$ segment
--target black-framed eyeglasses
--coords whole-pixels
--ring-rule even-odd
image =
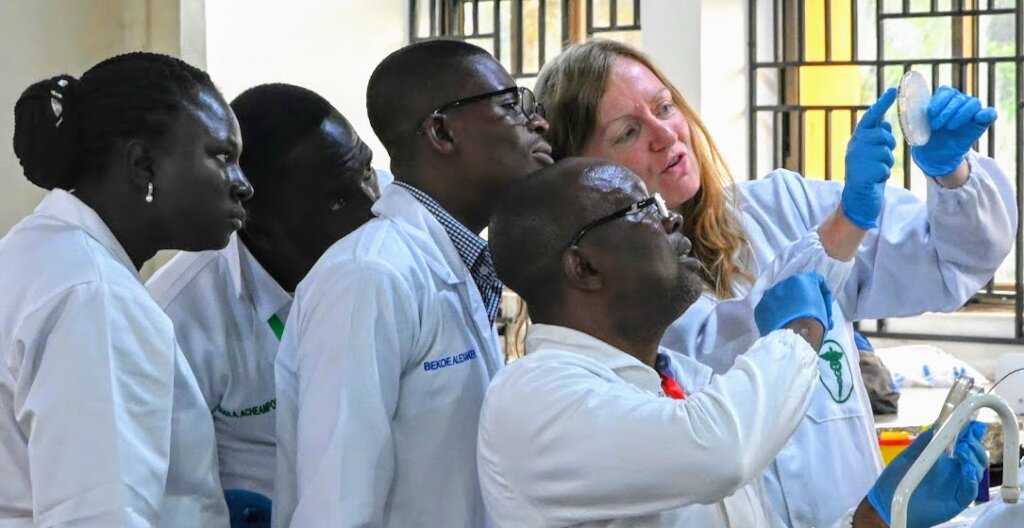
[[[664,200],[659,193],[654,193],[653,195],[640,201],[602,217],[587,224],[577,231],[568,244],[566,248],[572,248],[577,246],[584,235],[595,228],[606,223],[628,216],[638,213],[653,206],[656,207],[660,220],[664,220],[670,218],[670,213]]]
[[[515,100],[509,102],[515,105],[527,123],[544,113],[543,105],[537,102],[535,94],[529,89],[525,87],[514,86],[508,88],[472,96],[446,103],[438,107],[430,113],[424,121],[433,116],[444,114],[446,111],[480,101],[511,94],[515,94]],[[418,130],[422,133],[423,127]]]

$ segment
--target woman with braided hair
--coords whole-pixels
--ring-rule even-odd
[[[235,116],[206,73],[172,57],[148,53],[130,53],[102,61],[77,79],[63,74],[28,86],[15,106],[14,150],[29,181],[50,191],[37,208],[0,240],[0,474],[0,523],[5,526],[148,527],[227,527],[228,515],[217,474],[213,424],[195,380],[175,340],[173,325],[148,294],[137,269],[160,249],[205,250],[223,248],[246,217],[240,203],[253,193],[238,164],[242,141]]]

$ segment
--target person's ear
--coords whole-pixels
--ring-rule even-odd
[[[150,184],[154,182],[156,175],[154,152],[149,143],[143,140],[137,139],[133,139],[125,146],[124,155],[124,160],[125,168],[132,182],[141,189],[145,194]]]
[[[448,116],[436,113],[427,118],[424,125],[424,133],[431,145],[433,149],[442,154],[449,154],[454,151],[456,144],[456,139],[451,129]]]
[[[359,187],[361,192],[372,202],[374,202],[380,198],[381,192],[380,187],[376,173],[371,167],[361,179]]]
[[[565,250],[562,255],[562,268],[566,283],[569,287],[586,291],[596,291],[603,288],[603,278],[600,267],[595,261],[590,253],[575,245]]]

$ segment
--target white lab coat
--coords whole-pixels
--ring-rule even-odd
[[[32,214],[16,225],[0,243],[0,527],[17,528],[40,526],[113,527],[227,527],[227,511],[217,475],[213,425],[193,376],[176,343],[172,323],[151,298],[127,254],[97,214],[70,193],[54,189]]]
[[[173,321],[178,341],[196,377],[215,427],[221,483],[225,489],[246,489],[272,497],[276,460],[275,446],[276,406],[274,386],[274,362],[279,342],[268,321],[275,315],[283,322],[287,320],[292,299],[251,254],[242,241],[233,235],[227,247],[221,250],[195,253],[183,252],[175,256],[148,281],[147,285],[156,301]]]
[[[497,339],[476,286],[441,224],[405,189],[391,185],[372,209],[377,217],[331,247],[299,285],[276,363],[278,414],[278,470],[275,493],[274,526],[299,528],[369,526],[483,527],[488,523],[477,480],[475,451],[479,410],[489,381],[503,362]]]
[[[481,411],[478,464],[485,501],[498,527],[717,527],[758,528],[783,526],[764,494],[759,476],[804,416],[817,380],[816,355],[808,344],[790,330],[777,331],[756,342],[728,373],[713,376],[710,368],[662,348],[672,359],[672,372],[686,394],[686,400],[668,399],[661,391],[659,374],[637,359],[589,335],[563,327],[537,324],[528,329],[525,357],[507,366],[493,381]]]
[[[1009,180],[992,159],[969,154],[970,180],[958,189],[945,189],[929,180],[927,204],[903,189],[888,185],[878,228],[870,231],[857,253],[849,280],[835,292],[833,311],[835,325],[820,353],[837,359],[832,363],[820,360],[821,378],[806,417],[765,475],[766,488],[777,510],[792,527],[823,527],[833,525],[862,499],[882,469],[871,408],[861,379],[851,321],[870,318],[906,316],[929,311],[948,311],[960,307],[989,279],[1010,250],[1016,227],[1017,213]],[[784,262],[807,253],[789,251],[791,245],[798,244],[836,209],[841,199],[842,183],[806,180],[794,172],[778,169],[763,180],[738,184],[740,212],[752,251],[741,258],[760,284],[749,290],[739,286],[737,297],[723,301],[706,292],[666,333],[662,345],[691,356],[722,373],[757,337],[756,327],[735,325],[761,297],[757,290],[773,283],[764,276],[781,267],[800,272],[801,262]]]

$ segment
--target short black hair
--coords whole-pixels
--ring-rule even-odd
[[[560,292],[561,278],[561,254],[571,235],[564,219],[563,209],[571,206],[577,198],[571,195],[570,187],[562,181],[562,165],[552,165],[532,173],[511,188],[501,200],[492,215],[488,231],[489,244],[497,274],[504,284],[521,296],[533,310],[540,310],[555,302]]]
[[[230,103],[238,121],[241,130],[243,149],[239,164],[255,188],[268,178],[284,174],[285,162],[292,148],[319,128],[325,119],[334,114],[341,115],[326,99],[311,90],[281,82],[256,86],[243,92]]]
[[[491,218],[488,232],[489,244],[498,277],[511,289],[521,296],[530,307],[532,315],[544,315],[560,308],[563,276],[562,256],[573,236],[586,223],[606,213],[607,205],[601,198],[603,191],[585,183],[594,178],[603,178],[629,170],[607,161],[591,158],[570,157],[535,171],[514,186],[503,196]]]
[[[375,133],[393,158],[397,157],[409,139],[415,136],[420,119],[426,118],[428,112],[444,103],[458,91],[466,76],[468,60],[483,56],[493,58],[485,49],[459,40],[436,39],[414,43],[391,53],[376,67],[369,80],[367,88],[367,112],[370,123]]]
[[[111,149],[116,141],[137,138],[158,141],[168,132],[171,119],[192,103],[201,91],[208,89],[220,96],[206,72],[173,57],[156,53],[134,52],[113,57],[98,63],[77,79],[69,75],[60,75],[32,84],[22,93],[15,106],[14,150],[28,179],[38,186],[49,190],[54,188],[73,189],[82,179],[106,170]]]

